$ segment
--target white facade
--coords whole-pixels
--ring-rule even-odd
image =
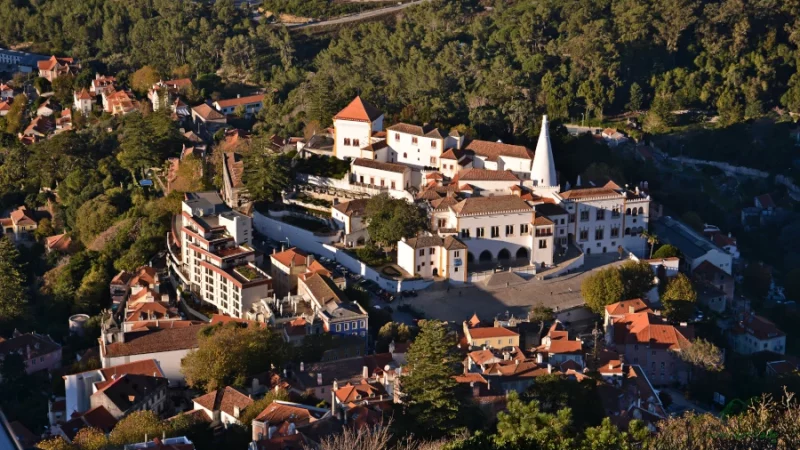
[[[463,282],[467,280],[468,269],[467,264],[467,248],[465,244],[452,237],[443,238],[436,236],[423,236],[415,238],[399,241],[397,248],[397,255],[398,265],[408,273],[425,278],[443,277],[452,281]]]
[[[196,293],[205,301],[217,307],[221,313],[240,318],[259,300],[270,296],[272,291],[272,281],[269,275],[255,266],[255,251],[250,245],[252,237],[252,218],[231,210],[225,205],[216,193],[187,194],[187,200],[183,201],[180,222],[181,259],[174,262],[190,282],[189,288]]]
[[[350,177],[351,183],[359,185],[364,185],[392,191],[402,191],[411,186],[411,169],[407,166],[399,164],[382,162],[357,158],[351,163]]]
[[[531,180],[534,186],[547,187],[558,186],[557,178],[549,134],[549,126],[546,114],[542,120],[542,125],[531,170]]]
[[[161,369],[164,375],[169,381],[171,385],[179,385],[183,383],[185,379],[181,371],[181,360],[192,350],[188,349],[182,349],[163,352],[130,355],[115,357],[104,356],[101,350],[101,364],[103,368],[106,368],[143,360],[155,359],[158,365]]]
[[[388,161],[406,164],[416,169],[427,168],[440,168],[441,163],[440,158],[446,149],[459,145],[459,141],[455,138],[449,136],[441,130],[419,126],[400,123],[387,128],[387,143],[391,150]]]
[[[351,159],[360,158],[362,154],[361,149],[371,143],[371,137],[374,131],[380,131],[383,126],[383,118],[373,123],[355,121],[342,119],[338,120],[334,120],[335,133],[334,154],[337,158],[342,159],[350,158]]]
[[[785,335],[764,339],[758,339],[753,335],[748,333],[744,333],[735,336],[733,339],[734,349],[737,353],[747,355],[767,351],[779,354],[785,354],[786,344],[786,337]]]

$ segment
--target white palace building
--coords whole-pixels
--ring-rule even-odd
[[[476,262],[552,267],[556,255],[564,254],[570,245],[587,255],[619,251],[619,247],[642,257],[647,244],[640,234],[648,228],[650,198],[645,189],[624,187],[610,181],[570,187],[566,180],[559,180],[554,161],[547,117],[543,116],[540,135],[534,152],[524,146],[488,141],[469,139],[455,131],[445,131],[434,127],[399,123],[384,128],[384,115],[375,107],[357,97],[334,117],[334,156],[351,160],[350,182],[402,194],[405,199],[414,196],[417,202],[429,212],[431,234],[407,239],[398,243],[398,264],[409,273],[426,277],[442,277],[466,282],[469,263]]]

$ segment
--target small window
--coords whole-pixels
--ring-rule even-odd
[[[454,272],[458,272],[459,271],[459,267],[457,266],[454,268]]]
[[[459,256],[460,258],[460,251],[455,251],[454,253],[454,257],[458,258]]]
[[[547,241],[543,239],[539,240],[539,248],[542,249],[546,249],[547,247]]]
[[[403,158],[406,159],[407,159],[407,154],[405,151],[403,154]]]
[[[395,141],[400,141],[400,133],[395,133]]]
[[[528,233],[529,232],[529,228],[528,224],[521,224],[520,227],[520,235],[524,235]]]
[[[435,254],[435,247],[434,249],[433,247],[429,249],[429,254],[431,255]]]
[[[506,236],[511,236],[514,234],[513,231],[513,225],[506,225],[505,230]]]
[[[350,326],[350,324],[348,323],[344,323],[344,330],[347,331],[349,330]]]
[[[434,140],[432,140],[431,143],[431,148],[436,149],[437,147],[437,142]]]
[[[412,137],[412,144],[418,144],[418,138],[416,137]]]
[[[359,147],[359,139],[353,139],[353,143],[352,145],[356,147]]]
[[[478,228],[476,228],[476,237],[480,238],[484,237],[484,228],[482,227]]]
[[[396,185],[395,181],[391,181],[391,189],[394,190],[396,189]]]
[[[343,142],[345,146],[350,146],[351,144],[351,139],[349,138],[344,138],[344,142]]]
[[[424,256],[424,249],[420,249],[418,252],[419,256]]]
[[[491,236],[492,238],[496,238],[499,237],[499,226],[492,226],[491,229]]]

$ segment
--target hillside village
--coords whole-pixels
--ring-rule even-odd
[[[578,304],[547,305],[535,296],[521,299],[529,313],[516,316],[497,308],[490,317],[473,314],[445,324],[461,372],[451,376],[462,398],[477,407],[490,424],[506,407],[511,391],[523,396],[541,379],[560,379],[591,387],[605,415],[622,432],[637,420],[653,433],[670,414],[680,387],[687,387],[698,362],[685,355],[705,333],[694,322],[720,327],[728,342],[727,351],[746,355],[769,352],[768,376],[779,377],[796,369],[796,359],[784,358],[786,334],[750,309],[749,302],[735,292],[736,240],[712,228],[702,235],[673,217],[663,216],[644,179],[632,187],[611,180],[563,180],[556,168],[548,118],[543,116],[536,148],[470,138],[457,131],[406,123],[385,124],[380,109],[358,96],[332,118],[333,127],[306,138],[270,139],[269,151],[291,155],[295,168],[312,159],[343,160],[349,169],[340,179],[296,171],[296,182],[271,203],[252,200],[243,181],[247,159],[236,150],[252,139],[248,132],[229,126],[229,118],[258,114],[264,95],[251,95],[188,106],[185,94],[191,79],[159,80],[141,101],[112,76],[97,74],[88,89],[75,90],[71,109],[46,99],[18,138],[26,146],[71,130],[71,118],[138,113],[147,104],[153,111],[166,110],[186,137],[178,157],[170,159],[160,187],[169,193],[187,157],[210,161],[212,153],[222,152],[222,190],[185,193],[170,226],[162,256],[132,272],[120,271],[108,284],[112,305],[103,313],[98,347],[88,350],[100,360],[100,368],[64,375],[64,395],[49,400],[46,438],[73,442],[84,428],[110,433],[118,422],[137,411],[151,411],[161,418],[189,417],[221,434],[234,425],[252,430],[250,448],[315,448],[343,429],[372,427],[389,420],[404,403],[403,381],[414,369],[406,358],[414,342],[406,333],[400,342],[386,342],[387,311],[406,309],[425,321],[437,321],[415,297],[427,289],[460,295],[463,289],[548,283],[548,290],[578,273],[626,270],[620,259],[643,267],[650,279],[640,298],[623,298],[595,309]],[[183,360],[204,345],[199,337],[208,326],[270,330],[291,348],[302,348],[321,334],[335,338],[316,360],[296,360],[250,372],[239,386],[221,385],[207,393],[190,389]],[[381,245],[389,258],[377,264],[359,259],[361,249],[372,247],[370,206],[376,198],[413,205],[425,222],[415,233]],[[17,333],[0,343],[0,354],[21,353],[27,373],[60,372],[63,346],[45,334]],[[19,207],[2,221],[4,231],[21,249],[30,244],[47,211]],[[665,313],[664,291],[676,277],[690,278],[697,305],[682,320]],[[53,56],[37,62],[39,76],[51,82],[81,68],[74,59]],[[45,236],[46,251],[68,256],[77,249],[68,233]],[[195,448],[186,436],[152,441],[166,448]],[[24,99],[15,88],[3,84],[4,108]],[[80,335],[90,316],[81,313],[70,318],[70,332]],[[674,255],[653,257],[656,244],[676,249]],[[619,145],[619,131],[601,133]],[[264,406],[258,398],[274,394],[276,399]],[[143,187],[153,186],[153,178],[139,181]],[[685,399],[682,408],[696,408]]]
[[[715,448],[734,448],[737,418],[757,409],[768,422],[792,421],[798,407],[790,397],[800,389],[799,337],[790,325],[797,312],[792,253],[778,264],[751,257],[781,253],[769,234],[794,220],[792,180],[770,190],[747,168],[722,166],[689,158],[643,132],[639,119],[655,121],[640,103],[607,122],[600,99],[592,125],[583,124],[592,114],[588,99],[580,118],[558,110],[553,92],[537,94],[555,106],[512,113],[503,134],[470,114],[469,124],[425,118],[424,105],[401,104],[373,89],[336,91],[311,73],[291,72],[292,40],[271,21],[254,25],[248,42],[225,42],[207,74],[183,66],[168,71],[81,58],[66,48],[54,55],[0,48],[0,433],[0,449],[246,449],[250,450],[355,449],[663,448],[665,433],[682,434],[694,421],[719,431]],[[305,78],[313,92],[289,113],[275,105]],[[779,448],[793,448],[797,435],[744,428]],[[702,179],[704,185],[682,201],[667,185]],[[246,81],[251,64],[271,67],[271,83]],[[214,20],[240,32],[222,6],[214,6]],[[747,206],[726,210],[729,192],[747,196]],[[494,96],[485,92],[468,100],[474,111]],[[304,127],[283,125],[302,116]],[[652,109],[664,97],[653,92]]]

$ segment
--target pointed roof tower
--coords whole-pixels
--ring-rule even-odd
[[[377,108],[371,104],[361,99],[358,95],[351,103],[334,116],[334,119],[347,120],[365,122],[373,122],[384,114]]]
[[[557,186],[557,179],[549,133],[549,123],[546,115],[544,115],[542,121],[542,126],[533,161],[531,177],[535,186]]]

